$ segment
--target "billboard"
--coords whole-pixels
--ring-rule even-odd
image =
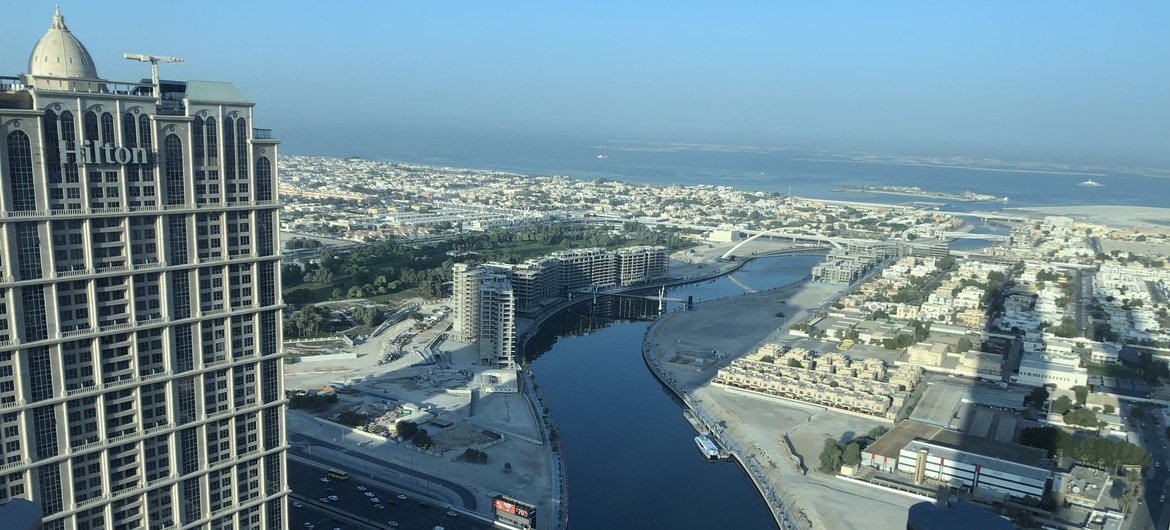
[[[517,526],[521,528],[532,529],[536,528],[535,517],[535,507],[522,501],[502,495],[497,495],[493,500],[493,506],[496,519]]]

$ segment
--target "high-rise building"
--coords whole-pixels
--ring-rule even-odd
[[[516,318],[515,312],[516,300],[511,282],[504,273],[486,274],[479,287],[479,314],[478,345],[480,362],[500,368],[515,368],[516,344],[515,340]]]
[[[0,78],[0,500],[21,496],[42,506],[46,529],[285,528],[285,436],[283,418],[276,142],[267,130],[253,128],[253,105],[230,83],[198,81],[118,82],[101,79],[91,56],[58,12],[30,55],[27,75]]]

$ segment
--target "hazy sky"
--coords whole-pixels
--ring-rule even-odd
[[[430,138],[436,151],[462,135],[541,136],[843,148],[897,152],[990,155],[1037,160],[1170,165],[1170,1],[777,2],[593,1],[572,2],[446,1],[327,2],[153,2],[66,2],[61,6],[69,27],[89,48],[103,78],[125,80],[148,76],[148,66],[120,59],[124,51],[184,56],[189,66],[162,66],[163,77],[232,81],[257,104],[257,126],[272,126],[291,152],[311,154],[322,130],[336,143],[351,129],[355,142],[411,137]],[[0,75],[25,72],[28,52],[50,23],[52,3],[6,1],[0,21]],[[419,152],[433,147],[416,141]]]

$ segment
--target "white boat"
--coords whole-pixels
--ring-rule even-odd
[[[720,453],[718,448],[712,439],[704,434],[695,437],[695,441],[701,453],[709,460],[718,460]]]
[[[603,154],[600,154],[596,155],[597,160],[598,159],[607,159],[608,157],[607,155]]]
[[[1091,187],[1102,187],[1106,185],[1093,181],[1092,179],[1088,179],[1088,180],[1078,183],[1078,186]]]

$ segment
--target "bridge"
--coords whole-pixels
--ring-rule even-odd
[[[962,232],[939,232],[939,237],[943,239],[980,239],[992,241],[1007,241],[1011,240],[1009,235]]]
[[[819,243],[827,243],[836,248],[842,247],[838,239],[830,238],[821,234],[799,234],[776,231],[760,231],[737,244],[721,256],[722,259],[729,259],[739,249],[745,245],[755,240],[765,236],[782,238],[795,240],[810,241],[815,241]],[[753,232],[749,230],[740,230],[741,232],[748,233]]]

